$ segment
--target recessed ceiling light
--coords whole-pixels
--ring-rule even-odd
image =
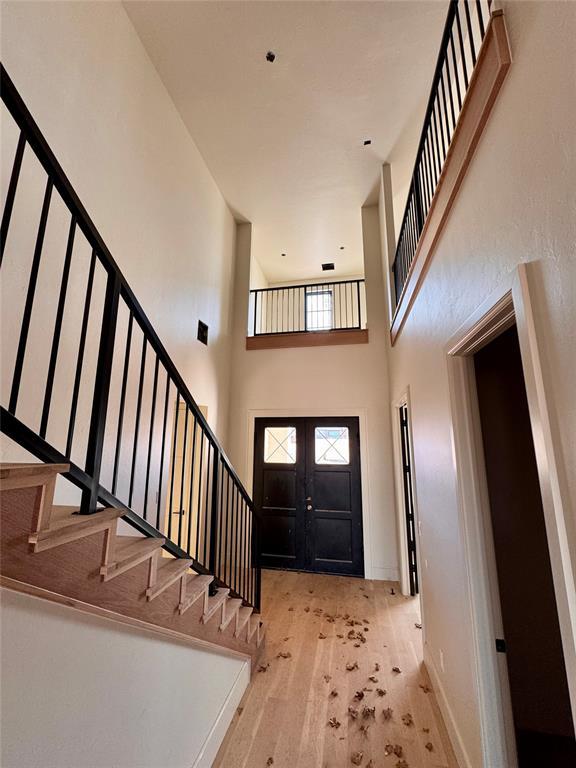
[[[283,257],[286,257],[286,253],[281,253],[282,258]]]
[[[371,139],[367,139],[363,141],[364,146],[366,146],[371,145],[372,141]]]
[[[346,248],[344,246],[340,246],[340,250],[344,250]]]
[[[272,63],[275,61],[276,55],[273,51],[268,51],[266,55],[266,60],[271,63]]]

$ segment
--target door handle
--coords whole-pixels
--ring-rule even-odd
[[[310,511],[313,509],[312,505],[308,504],[306,508],[309,512]]]

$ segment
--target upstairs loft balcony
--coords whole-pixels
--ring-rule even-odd
[[[338,281],[267,287],[250,291],[248,326],[246,345],[247,350],[293,347],[367,343],[365,279],[351,279]]]

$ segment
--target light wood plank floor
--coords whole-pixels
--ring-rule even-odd
[[[213,766],[224,768],[335,768],[354,765],[362,752],[361,768],[458,768],[422,660],[422,631],[415,626],[420,621],[418,600],[391,593],[398,585],[387,582],[276,571],[263,571],[263,614],[268,623],[266,648],[261,663],[267,670],[255,673]],[[363,707],[375,707],[375,715],[363,717]],[[349,637],[349,633],[364,635],[365,642]],[[392,717],[387,721],[382,710],[391,708]],[[355,719],[347,712],[350,706],[359,713]],[[404,715],[410,715],[414,724],[403,723]],[[348,672],[345,666],[357,663],[358,667]],[[401,755],[387,754],[394,746]]]

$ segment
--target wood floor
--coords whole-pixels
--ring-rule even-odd
[[[367,768],[458,768],[428,678],[422,664],[422,631],[415,626],[420,622],[418,600],[390,593],[398,587],[388,582],[275,571],[263,571],[263,608],[269,621],[266,650],[241,704],[213,766],[222,768],[334,768],[357,765]],[[382,712],[390,707],[389,720]]]

